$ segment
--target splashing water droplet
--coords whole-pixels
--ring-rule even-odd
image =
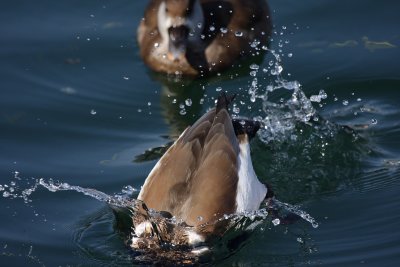
[[[255,64],[251,64],[250,67],[250,69],[254,70],[258,70],[259,69],[259,65]]]
[[[349,101],[347,100],[343,100],[342,103],[345,107],[346,106],[349,104]]]
[[[191,106],[192,104],[192,100],[189,98],[185,100],[186,107],[187,106]]]
[[[90,111],[91,116],[92,115],[96,115],[97,113],[97,111],[93,109]]]
[[[222,87],[217,87],[216,90],[218,92],[222,91]]]
[[[310,101],[314,102],[318,102],[318,103],[322,101],[322,100],[327,98],[327,95],[325,91],[324,90],[320,90],[318,95],[314,95],[310,96]]]
[[[281,219],[277,218],[273,220],[272,221],[273,225],[276,226],[280,224],[280,220]]]
[[[235,34],[236,37],[242,37],[243,36],[243,32],[239,31],[236,31]]]
[[[371,124],[376,125],[378,123],[377,119],[373,118],[372,120],[371,118]]]

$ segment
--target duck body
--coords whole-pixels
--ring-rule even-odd
[[[253,169],[250,153],[249,141],[256,133],[260,126],[258,122],[247,120],[232,120],[227,110],[227,106],[231,100],[223,94],[218,100],[217,107],[210,110],[204,115],[192,126],[187,128],[158,162],[148,176],[137,198],[145,203],[145,207],[179,219],[185,227],[171,239],[171,233],[165,234],[173,243],[195,246],[208,240],[213,237],[222,235],[226,227],[223,223],[215,223],[225,215],[255,211],[268,196],[268,188],[259,181]],[[152,232],[153,225],[142,216],[139,220],[134,218],[134,225],[136,236],[143,237]],[[161,227],[167,232],[167,227]]]
[[[138,28],[137,38],[142,59],[152,69],[157,72],[198,76],[214,73],[232,67],[240,58],[262,54],[261,47],[267,45],[272,26],[268,6],[265,0],[151,0],[147,8],[143,19]]]

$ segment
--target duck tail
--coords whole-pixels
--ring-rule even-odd
[[[261,123],[258,121],[253,120],[249,119],[245,119],[237,118],[239,119],[234,118],[236,119],[232,119],[232,122],[233,126],[236,136],[240,135],[245,134],[249,137],[249,141],[250,140],[255,137],[255,136],[257,132],[261,127]]]
[[[236,95],[237,94],[229,95],[229,96],[224,92],[223,91],[219,97],[218,96],[216,107],[216,113],[223,109],[228,109],[228,107],[233,100],[235,99]]]

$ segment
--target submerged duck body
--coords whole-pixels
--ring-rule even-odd
[[[148,176],[139,194],[138,199],[143,201],[145,209],[151,209],[159,212],[167,217],[174,217],[183,222],[184,227],[179,230],[171,228],[161,220],[157,221],[162,225],[157,231],[163,240],[182,245],[188,245],[194,247],[205,242],[213,237],[222,235],[227,226],[216,222],[225,215],[259,210],[260,205],[271,193],[264,184],[259,181],[253,169],[250,153],[249,141],[256,133],[260,126],[258,122],[247,120],[232,120],[226,108],[231,100],[223,94],[218,100],[216,108],[212,109],[204,115],[192,126],[187,128],[159,161]],[[133,219],[135,231],[137,238],[133,240],[133,247],[146,246],[150,243],[143,239],[154,234],[154,221],[150,222],[144,215]]]
[[[189,75],[205,75],[229,68],[240,58],[252,55],[258,55],[262,53],[261,47],[267,45],[272,26],[269,14],[269,9],[266,0],[151,0],[145,12],[144,17],[139,26],[137,38],[141,56],[147,65],[156,72]]]

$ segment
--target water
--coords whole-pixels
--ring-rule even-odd
[[[124,243],[125,236],[108,204],[97,200],[102,197],[123,195],[123,191],[135,194],[133,188],[139,189],[148,173],[171,140],[213,105],[219,90],[238,93],[234,115],[258,118],[265,127],[252,145],[254,165],[260,179],[270,182],[280,202],[296,205],[316,219],[317,228],[303,220],[291,225],[266,222],[258,227],[241,248],[214,262],[222,266],[254,264],[276,266],[322,265],[327,266],[398,266],[400,250],[399,239],[400,177],[399,72],[398,51],[400,44],[398,30],[398,2],[354,1],[346,3],[333,1],[298,3],[274,0],[269,2],[273,12],[275,31],[271,47],[263,62],[226,72],[213,78],[191,81],[151,73],[140,60],[135,39],[135,29],[142,15],[146,1],[65,1],[36,3],[25,1],[1,3],[0,91],[0,184],[10,186],[0,192],[19,193],[32,187],[42,177],[47,184],[50,179],[81,188],[91,188],[100,194],[88,197],[74,190],[52,192],[40,186],[30,192],[26,190],[26,198],[0,197],[0,257],[2,266],[132,265],[132,254]]]

